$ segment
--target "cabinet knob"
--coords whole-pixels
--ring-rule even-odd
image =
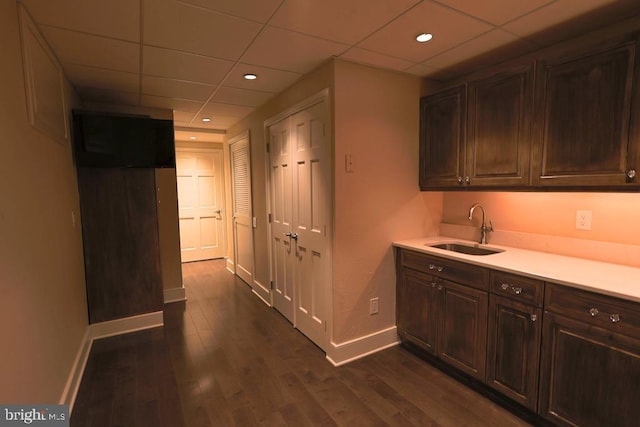
[[[432,288],[435,288],[436,286],[436,282],[432,282],[431,284]]]
[[[436,266],[436,268],[438,272],[442,272],[443,271],[443,267],[441,266]]]
[[[460,184],[462,184],[463,180],[464,179],[460,176],[457,177],[457,182]]]
[[[428,270],[433,270],[435,269],[435,265],[431,264],[429,264],[428,268],[430,269]]]
[[[509,288],[509,284],[504,283],[502,284],[501,285],[501,289],[503,290],[507,290]]]
[[[465,182],[466,184],[470,184],[470,182],[471,180],[469,176],[465,176]]]
[[[636,176],[636,170],[634,169],[629,169],[626,173],[627,181],[630,182],[634,180]]]
[[[621,321],[619,314],[611,314],[609,317],[610,321],[613,323],[617,323]]]
[[[442,285],[438,285],[438,288],[437,288],[439,291],[443,289],[443,286]]]
[[[589,310],[589,314],[593,317],[597,316],[599,312],[600,311],[596,308],[592,308]]]
[[[522,288],[518,287],[512,287],[512,291],[517,295],[519,295],[523,292]]]
[[[530,318],[532,322],[536,322],[537,320],[537,316],[536,314],[532,314],[531,313]]]

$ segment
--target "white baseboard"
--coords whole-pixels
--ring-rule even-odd
[[[150,313],[109,321],[91,324],[88,325],[76,356],[60,399],[60,404],[69,405],[69,414],[72,413],[79,388],[86,366],[92,345],[94,340],[156,327],[163,326],[163,311]]]
[[[394,326],[353,340],[337,344],[331,341],[326,356],[327,360],[335,366],[340,366],[369,355],[394,346],[400,343],[397,333],[397,328]]]
[[[175,302],[186,301],[186,292],[184,287],[178,287],[174,288],[164,289],[163,293],[164,297],[164,304],[172,303]]]
[[[87,327],[70,372],[64,389],[60,399],[59,404],[65,405],[69,405],[69,414],[71,414],[87,362],[93,341],[91,333],[91,325],[88,325]]]
[[[233,274],[235,274],[235,267],[234,263],[231,259],[227,258],[226,259],[226,269]]]
[[[156,311],[158,312],[147,313],[135,316],[97,323],[91,324],[92,339],[98,339],[118,335],[156,327],[163,326],[163,311]]]

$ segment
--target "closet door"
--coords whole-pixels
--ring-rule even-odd
[[[291,238],[293,229],[292,220],[292,198],[293,192],[292,181],[291,152],[289,148],[289,117],[269,127],[270,149],[270,199],[272,213],[271,232],[271,263],[273,288],[272,295],[274,307],[290,321],[294,323],[293,310],[293,267],[292,244],[296,241]]]
[[[329,189],[327,147],[328,141],[326,103],[319,103],[293,115],[291,119],[291,148],[293,159],[293,212],[294,258],[294,292],[295,326],[321,348],[325,348],[326,324],[326,289],[329,269],[325,260],[327,244],[326,224]]]
[[[271,235],[271,259],[274,307],[293,323],[293,325],[324,350],[326,345],[327,293],[330,277],[330,264],[328,260],[328,223],[330,200],[329,128],[327,103],[323,100],[293,114],[269,127]]]

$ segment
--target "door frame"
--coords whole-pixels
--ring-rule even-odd
[[[176,157],[178,152],[205,153],[210,153],[218,151],[222,156],[221,165],[222,169],[220,179],[222,184],[221,187],[222,220],[223,224],[222,228],[223,238],[223,258],[227,258],[228,244],[228,239],[226,227],[227,208],[226,197],[226,184],[225,180],[226,174],[224,158],[224,146],[216,147],[195,147],[187,142],[185,141],[176,141],[175,145]],[[178,201],[178,210],[179,208],[179,195],[177,191]],[[176,164],[176,181],[177,179],[177,166]],[[181,263],[184,262],[181,258]]]
[[[330,104],[330,93],[328,87],[265,120],[263,126],[265,138],[265,179],[266,203],[268,218],[272,217],[271,194],[271,179],[270,175],[271,165],[269,152],[270,138],[269,127],[284,119],[304,110],[316,104],[324,102],[326,106],[328,117],[327,130],[328,142],[324,148],[326,157],[328,159],[327,166],[323,171],[323,179],[327,184],[325,213],[326,223],[326,230],[324,268],[328,272],[325,278],[325,287],[324,292],[326,312],[326,327],[325,342],[320,344],[322,348],[327,348],[333,340],[333,330],[332,326],[333,312],[332,296],[333,284],[332,252],[334,237],[334,182],[333,178],[334,168],[334,137],[333,110]],[[269,219],[267,230],[269,266],[269,279],[271,283],[273,279],[272,227]],[[273,290],[270,290],[270,304],[273,308]],[[294,308],[293,325],[295,327],[296,310]]]

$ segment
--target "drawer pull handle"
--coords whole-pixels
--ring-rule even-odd
[[[437,288],[439,291],[443,289],[443,286],[442,285],[438,285],[438,288]]]
[[[435,288],[436,286],[436,282],[432,282],[431,284],[432,288]]]
[[[589,310],[589,314],[593,317],[597,316],[599,314],[599,310],[596,308],[592,308]]]
[[[613,323],[617,323],[621,321],[619,314],[611,314],[609,317],[610,321]]]
[[[501,285],[501,289],[506,291],[509,287],[514,294],[519,295],[523,293],[523,289],[520,287],[519,287],[505,283],[502,283]]]
[[[536,322],[537,320],[537,316],[536,314],[532,314],[531,313],[530,318],[532,322]]]
[[[443,267],[442,266],[438,266],[433,264],[429,264],[428,268],[430,269],[428,270],[438,270],[436,271],[441,272],[443,271]]]

